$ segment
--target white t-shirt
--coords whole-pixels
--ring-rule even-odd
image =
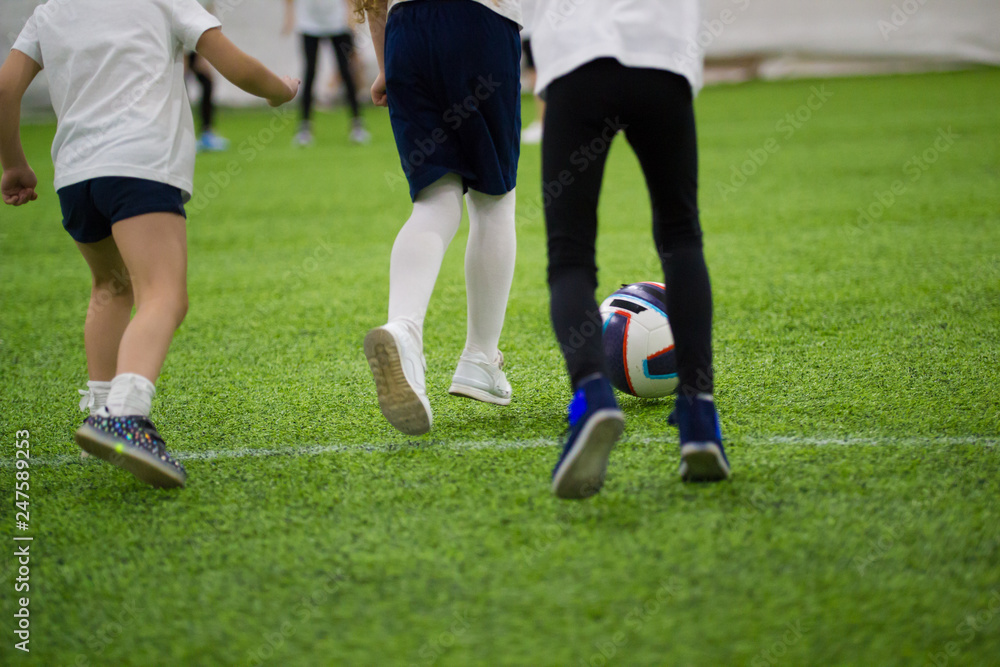
[[[534,28],[534,18],[536,10],[536,0],[521,0],[521,6],[523,19],[521,35],[522,39],[529,39],[532,35]]]
[[[12,46],[46,68],[51,98],[58,122],[52,149],[56,189],[98,177],[116,176],[140,178],[170,184],[182,190],[186,202],[192,192],[196,141],[192,115],[183,77],[183,53],[195,50],[199,38],[208,30],[221,24],[195,0],[52,0],[37,8]]]
[[[516,23],[520,26],[523,26],[523,18],[521,8],[521,0],[471,0],[485,6],[506,18]],[[419,0],[389,0],[388,11],[391,12],[395,6],[404,2],[417,1]]]
[[[703,51],[698,42],[700,13],[698,0],[538,0],[533,23],[532,47],[537,73],[536,93],[541,93],[554,80],[598,58],[613,57],[626,66],[667,70],[685,76],[696,94],[701,87],[703,79]]]
[[[344,0],[295,0],[296,31],[302,34],[321,37],[351,32],[348,20],[348,10]]]

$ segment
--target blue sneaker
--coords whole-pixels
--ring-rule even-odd
[[[552,486],[553,493],[558,497],[566,499],[583,499],[596,494],[602,487],[606,473],[609,454],[624,431],[624,417],[616,402],[611,384],[604,376],[595,376],[591,380],[583,382],[577,390],[569,406],[568,417],[570,432],[560,458],[553,471]]]
[[[723,449],[721,430],[713,399],[710,394],[699,394],[693,397],[678,396],[675,402],[675,410],[672,416],[680,431],[681,461],[679,470],[682,481],[719,481],[727,479],[730,475],[730,466]]]
[[[229,140],[220,136],[209,130],[202,133],[197,144],[197,152],[222,152],[228,149],[230,144]]]

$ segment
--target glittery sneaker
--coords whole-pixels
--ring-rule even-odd
[[[425,387],[425,374],[426,366],[421,342],[404,322],[395,321],[370,330],[364,340],[364,351],[375,381],[380,409],[387,420],[398,430],[409,435],[420,435],[429,431],[432,423],[432,414]]]
[[[610,454],[624,430],[624,416],[617,404],[611,384],[606,377],[598,375],[580,384],[568,409],[569,434],[560,458],[553,472],[552,489],[556,496],[566,499],[582,499],[596,494],[603,486]]]
[[[708,394],[699,394],[695,396],[678,395],[672,417],[680,432],[681,461],[679,471],[682,480],[686,482],[704,482],[726,480],[730,475],[730,465],[724,451],[720,425],[712,396]]]
[[[485,361],[485,355],[478,359],[463,354],[459,361],[448,392],[452,395],[466,397],[485,402],[503,406],[509,405],[511,401],[512,389],[503,371],[504,362],[503,353],[498,351],[498,357],[491,363]]]
[[[90,416],[76,432],[75,439],[80,447],[94,456],[102,459],[131,473],[141,481],[160,488],[183,487],[187,476],[184,467],[167,453],[164,441],[150,420],[140,416],[116,417],[98,414]]]

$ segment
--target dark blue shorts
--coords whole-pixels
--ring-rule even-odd
[[[150,213],[175,213],[185,217],[182,190],[168,184],[142,179],[126,177],[102,177],[84,181],[61,188],[58,193],[63,216],[63,227],[78,243],[93,243],[104,239],[111,235],[111,226],[122,220]]]
[[[385,62],[389,111],[396,144],[413,200],[419,191],[451,172],[462,176],[464,186],[490,195],[501,195],[514,189],[520,148],[520,69],[521,47],[518,25],[480,4],[469,0],[422,0],[399,4],[388,18],[385,39]]]

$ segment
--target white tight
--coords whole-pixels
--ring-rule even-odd
[[[513,276],[516,252],[515,213],[515,191],[496,197],[471,190],[467,197],[470,221],[470,230],[465,259],[468,329],[464,355],[491,362],[495,359]],[[462,213],[462,181],[457,174],[449,174],[420,191],[414,204],[412,214],[397,236],[392,250],[390,268],[389,321],[404,319],[421,334],[428,306],[444,255],[460,225]]]

